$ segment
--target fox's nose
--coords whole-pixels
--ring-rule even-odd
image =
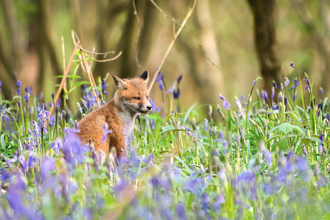
[[[152,109],[152,106],[147,106],[147,109],[150,110]]]

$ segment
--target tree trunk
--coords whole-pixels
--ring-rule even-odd
[[[252,10],[254,21],[254,27],[255,43],[261,71],[261,74],[264,80],[264,90],[270,95],[273,82],[274,81],[278,84],[284,79],[281,73],[281,69],[280,62],[278,58],[278,48],[276,40],[276,29],[274,17],[275,8],[276,4],[276,0],[247,0]]]

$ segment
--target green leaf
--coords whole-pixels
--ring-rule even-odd
[[[171,131],[185,131],[185,129],[178,129],[173,126],[169,125],[167,126],[165,126],[161,128],[162,130],[163,131],[159,134],[166,132]]]
[[[195,108],[196,104],[196,103],[192,105],[185,114],[183,121],[183,123],[184,125],[187,121],[188,117],[193,109]]]
[[[74,86],[79,87],[82,85],[90,85],[90,82],[88,81],[82,81],[80,82],[76,82],[74,85]]]
[[[320,142],[319,138],[311,137],[304,137],[306,138],[302,138],[301,141],[303,144],[308,145],[309,145],[313,142]]]
[[[173,126],[169,125],[167,126],[165,126],[160,129],[162,129],[162,133],[168,131],[169,131],[177,129]]]
[[[280,130],[281,131],[285,134],[287,135],[290,132],[294,129],[298,130],[303,136],[305,133],[299,126],[290,124],[291,123],[286,122],[282,124],[278,126],[277,126],[270,130],[270,132],[272,132],[276,130]]]
[[[288,148],[288,143],[287,138],[283,138],[279,140],[276,145],[280,150],[287,150]]]

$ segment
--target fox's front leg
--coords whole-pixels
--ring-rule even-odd
[[[112,134],[112,138],[110,140],[110,151],[111,149],[111,148],[115,148],[116,152],[116,155],[119,160],[125,158],[127,158],[127,149],[124,136],[123,134],[118,134],[118,133],[116,134]]]

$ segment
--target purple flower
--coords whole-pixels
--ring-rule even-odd
[[[293,61],[292,63],[291,61],[290,66],[293,68],[295,68]]]
[[[16,93],[17,93],[18,96],[20,93],[20,89],[18,88]]]
[[[230,103],[226,100],[224,100],[223,105],[224,109],[227,109],[231,107]]]
[[[21,83],[18,79],[16,83],[16,84],[19,89],[21,87]]]
[[[181,93],[180,90],[180,88],[177,88],[176,92],[174,89],[173,93],[173,97],[174,99],[178,99]]]
[[[159,85],[161,91],[165,90],[164,89],[164,86],[163,82],[160,82]]]
[[[275,94],[275,90],[273,86],[271,92],[271,99],[273,100]]]
[[[226,100],[224,96],[221,94],[219,94],[220,99],[224,101],[225,100]]]
[[[177,80],[178,85],[181,81],[183,76],[184,75],[180,75]]]
[[[319,91],[322,96],[324,93],[324,91],[322,87],[320,87]]]
[[[293,85],[289,91],[290,92],[295,88]]]
[[[283,91],[283,83],[281,83],[280,86],[281,91]]]
[[[273,81],[273,85],[275,89],[276,91],[277,89],[277,85],[275,81]]]
[[[323,143],[324,145],[324,136],[326,135],[322,134],[319,136],[319,139],[322,145]]]
[[[158,72],[157,79],[156,77],[156,82],[160,83],[163,82],[164,78],[164,73]]]
[[[268,100],[268,93],[264,90],[263,89],[261,96],[262,99],[267,100]]]
[[[112,133],[112,130],[108,130],[108,125],[106,122],[103,127],[103,131],[104,131],[102,138],[102,143],[104,143],[105,142],[107,138],[109,133]]]
[[[105,81],[105,80],[102,79],[102,84],[101,82],[102,90],[103,94],[109,94],[106,90],[106,89],[108,86]]]
[[[295,91],[293,98],[293,101],[295,101],[297,96],[297,92]]]
[[[165,92],[167,93],[165,94],[172,93],[173,93],[175,89],[176,86],[175,83],[173,83],[171,88]]]
[[[176,209],[175,209],[177,214],[179,218],[178,219],[182,220],[186,219],[186,215],[185,206],[183,204],[179,203],[176,207]]]
[[[286,76],[285,79],[285,87],[287,87],[290,81]]]
[[[295,77],[294,82],[295,87],[298,87],[299,83],[300,83],[298,79],[296,78]]]

